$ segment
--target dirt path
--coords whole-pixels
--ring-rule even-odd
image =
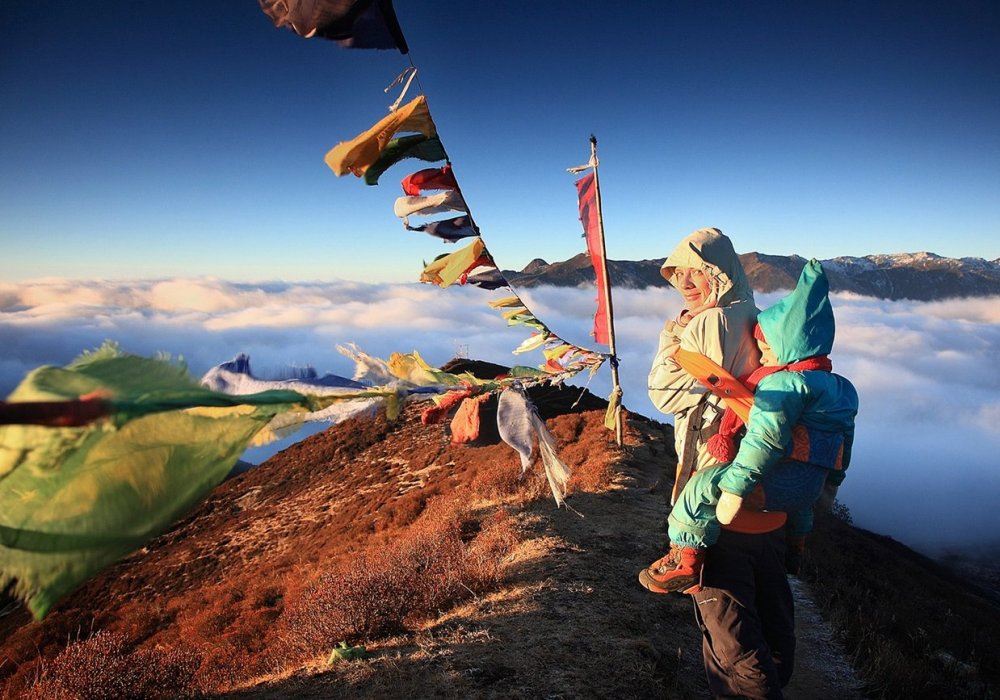
[[[633,449],[614,488],[604,493],[572,495],[570,509],[555,510],[550,502],[539,503],[519,517],[528,537],[511,561],[509,583],[499,592],[475,599],[441,616],[413,637],[390,640],[368,649],[373,655],[368,661],[345,663],[330,671],[319,668],[227,696],[233,698],[320,698],[343,694],[353,697],[556,698],[601,697],[708,698],[700,654],[700,641],[687,596],[654,596],[638,585],[635,573],[664,547],[665,499],[657,483],[670,448],[663,443],[668,434],[651,424],[639,428],[645,435]],[[795,582],[799,618],[800,662],[787,696],[794,699],[857,698],[856,679],[801,585]]]
[[[865,697],[861,691],[862,685],[843,648],[810,596],[805,584],[795,577],[789,577],[795,603],[797,650],[795,672],[788,686],[784,689],[786,698],[790,700],[860,700]]]

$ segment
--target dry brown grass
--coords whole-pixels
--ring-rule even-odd
[[[200,663],[198,655],[190,650],[173,647],[137,647],[122,633],[101,631],[88,639],[71,644],[51,661],[38,678],[26,691],[24,697],[29,700],[116,700],[127,697],[142,698],[171,698],[191,696],[195,687],[193,681]]]
[[[501,578],[504,558],[518,540],[511,517],[499,510],[482,521],[454,499],[439,499],[405,532],[384,546],[372,547],[316,576],[292,596],[279,623],[282,637],[302,654],[313,655],[342,641],[357,643],[412,630],[422,621],[439,613],[457,602],[495,586]]]
[[[160,633],[161,644],[140,646],[138,629],[128,633],[104,630],[70,644],[47,664],[36,667],[34,676],[19,683],[27,698],[64,698],[179,697],[198,692],[215,692],[243,685],[252,678],[282,673],[313,658],[326,655],[338,641],[363,642],[417,629],[421,623],[459,602],[495,587],[502,578],[505,558],[520,538],[507,511],[475,512],[456,498],[434,498],[414,523],[385,545],[374,545],[303,581],[299,571],[280,582],[257,583],[248,579],[228,581],[203,588],[204,605],[176,610],[173,628]]]

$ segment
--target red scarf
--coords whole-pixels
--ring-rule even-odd
[[[714,458],[722,462],[731,462],[735,457],[735,450],[734,437],[744,424],[743,420],[731,409],[727,408],[723,415],[718,433],[710,438],[707,444],[708,451]],[[740,380],[752,391],[755,391],[758,384],[766,376],[782,371],[805,371],[809,370],[832,371],[832,363],[827,355],[819,355],[786,365],[762,366]]]

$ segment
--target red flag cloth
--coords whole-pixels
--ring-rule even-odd
[[[430,168],[421,170],[410,175],[403,179],[401,183],[403,191],[408,195],[417,196],[426,190],[457,190],[457,183],[449,165],[438,168]]]
[[[608,325],[607,294],[605,280],[607,279],[606,262],[603,252],[596,197],[596,174],[592,172],[575,182],[578,192],[580,217],[587,243],[587,247],[596,276],[597,292],[597,310],[594,317],[593,335],[597,343],[610,344]]]
[[[473,442],[479,437],[481,424],[480,417],[480,409],[483,403],[491,397],[488,393],[465,399],[458,408],[450,424],[451,434],[451,444],[456,445]]]
[[[478,390],[469,385],[464,387],[447,392],[441,398],[440,402],[424,409],[421,414],[421,421],[423,425],[433,424],[442,422],[452,408],[460,402],[474,395]]]

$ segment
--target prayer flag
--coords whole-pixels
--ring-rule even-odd
[[[588,251],[596,274],[597,292],[597,310],[594,317],[593,334],[596,342],[609,344],[607,297],[606,284],[607,275],[606,264],[601,237],[596,198],[595,173],[591,172],[576,182],[578,193],[580,219],[583,225]]]
[[[498,268],[493,268],[469,275],[466,279],[466,283],[488,290],[495,290],[501,287],[509,286],[508,282]]]
[[[367,185],[372,186],[377,185],[380,177],[386,170],[402,160],[408,158],[415,158],[431,162],[447,159],[442,143],[437,136],[428,137],[421,134],[415,134],[392,139],[372,165],[365,171],[363,179]]]
[[[500,299],[487,302],[493,308],[507,308],[517,306],[524,306],[523,302],[518,296],[514,295],[515,296],[510,296]]]
[[[462,216],[451,219],[433,222],[418,226],[407,226],[407,230],[423,232],[451,243],[461,239],[478,235],[468,216]]]
[[[463,274],[479,266],[481,258],[486,249],[483,240],[477,237],[467,246],[453,253],[441,256],[426,266],[420,278],[421,282],[432,283],[442,287],[449,286],[459,279]]]
[[[522,390],[512,386],[501,393],[498,401],[497,418],[498,429],[502,440],[518,452],[521,459],[522,475],[532,463],[535,454],[534,444],[537,439],[538,448],[546,477],[557,506],[563,505],[567,491],[567,487],[571,473],[567,465],[558,457],[555,440],[538,414],[536,409]]]
[[[439,168],[431,168],[418,171],[408,176],[400,182],[404,193],[415,196],[426,190],[457,190],[457,183],[450,165],[446,165]]]
[[[461,274],[458,281],[461,285],[465,285],[467,282],[471,273],[475,270],[481,267],[491,268],[495,268],[495,264],[490,256],[486,251]]]
[[[525,315],[530,313],[527,308],[521,305],[506,311],[502,312],[501,316],[505,319],[509,319],[516,316],[520,316]]]
[[[416,131],[428,137],[436,136],[436,128],[431,118],[424,96],[421,95],[402,107],[391,113],[361,134],[349,141],[339,143],[327,153],[324,160],[338,177],[350,172],[360,177],[370,166],[376,162],[395,134],[400,131]]]
[[[403,54],[408,54],[408,48],[390,0],[260,0],[260,6],[278,28],[285,26],[306,39],[317,36],[336,41],[345,48],[397,49]]]
[[[511,354],[519,354],[533,350],[543,345],[552,335],[546,331],[539,331],[532,334],[515,349]]]
[[[432,214],[450,211],[466,211],[466,205],[458,191],[451,190],[428,196],[403,196],[398,198],[394,205],[394,212],[396,216],[402,218],[405,226],[409,226],[409,216],[416,215],[426,216]]]
[[[486,394],[474,397],[467,398],[461,403],[450,424],[451,436],[451,445],[457,445],[472,442],[479,438],[481,422],[480,410],[484,402],[489,400],[490,396]]]
[[[82,426],[53,428],[34,425],[0,425],[0,590],[15,580],[14,594],[25,601],[36,618],[41,619],[55,602],[100,570],[157,535],[202,498],[227,475],[242,452],[277,413],[293,409],[306,398],[294,392],[269,392],[236,398],[202,388],[180,367],[161,361],[123,355],[110,345],[83,356],[65,368],[42,367],[29,374],[9,397],[11,402],[69,399],[95,392],[108,397],[116,410],[110,418]],[[207,408],[169,409],[200,404]]]

